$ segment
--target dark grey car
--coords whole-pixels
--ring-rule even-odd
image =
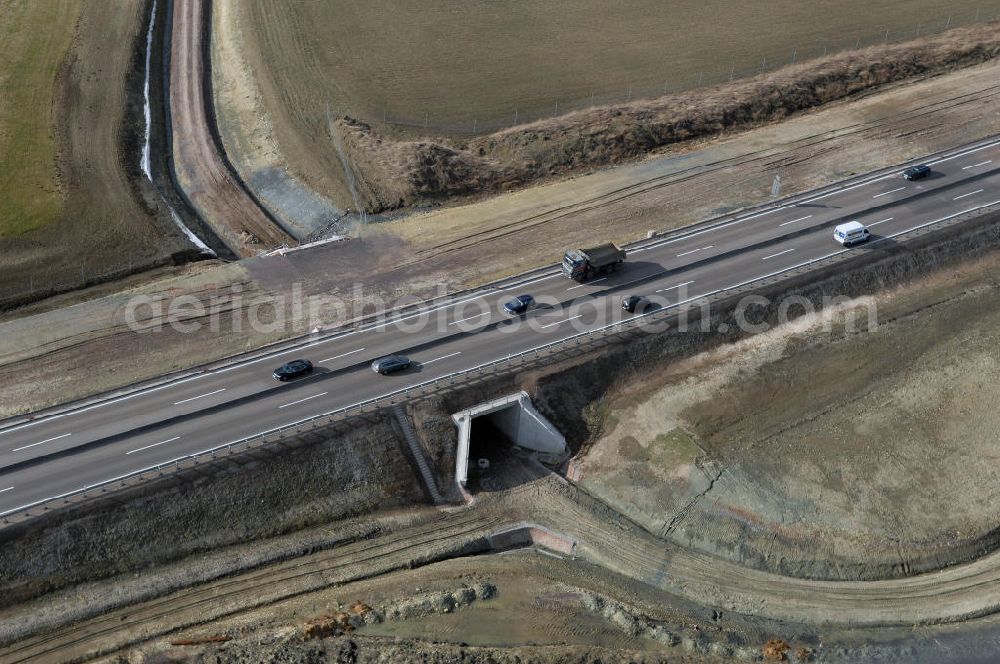
[[[285,364],[277,368],[272,374],[274,378],[280,381],[286,381],[291,379],[309,374],[313,371],[313,365],[309,360],[301,359],[296,359]]]
[[[622,309],[627,312],[632,313],[641,312],[645,310],[651,303],[646,297],[638,295],[632,295],[623,299],[622,304]]]
[[[530,295],[525,294],[518,296],[504,304],[504,311],[509,315],[519,315],[524,313],[535,304],[534,298]]]
[[[908,168],[903,171],[903,178],[910,181],[920,179],[928,176],[931,172],[931,168],[925,164],[921,164]]]
[[[408,369],[412,363],[408,357],[400,355],[392,355],[376,359],[371,365],[373,370],[378,373],[384,375],[398,371]]]

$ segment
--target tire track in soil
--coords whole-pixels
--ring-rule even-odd
[[[174,163],[178,181],[191,204],[225,242],[240,256],[252,256],[262,249],[297,244],[296,240],[267,215],[260,205],[246,190],[230,168],[213,133],[213,119],[210,115],[210,84],[206,77],[210,76],[205,45],[209,7],[204,0],[174,0],[170,72],[170,97]]]
[[[786,577],[742,566],[665,542],[582,490],[550,476],[506,491],[480,495],[472,506],[453,512],[444,512],[430,521],[301,558],[201,585],[132,607],[116,610],[68,628],[22,641],[0,652],[0,662],[20,662],[58,652],[65,661],[68,648],[76,658],[117,650],[127,645],[249,611],[317,590],[467,553],[465,547],[506,524],[530,521],[577,539],[575,556],[705,606],[769,619],[803,623],[877,627],[889,625],[947,622],[992,613],[1000,603],[1000,554],[990,554],[974,562],[912,577],[875,581],[823,581]],[[171,621],[171,617],[198,609],[198,616]],[[93,645],[94,639],[104,639],[104,645]],[[107,642],[123,632],[119,640]]]
[[[878,132],[903,120],[913,120],[930,116],[968,104],[989,102],[1000,96],[1000,84],[979,91],[937,101],[902,113],[885,116],[867,123],[861,123],[820,133],[798,140],[783,150],[768,148],[655,177],[567,206],[526,217],[417,251],[415,259],[402,264],[406,266],[419,264],[431,258],[468,249],[495,240],[539,227],[562,219],[568,216],[615,205],[631,197],[649,193],[668,186],[680,184],[712,171],[746,166],[753,163],[763,164],[766,169],[790,159],[801,161],[815,157],[819,152],[836,149],[825,145],[849,137]],[[806,157],[796,158],[780,155],[790,151],[816,149]]]
[[[59,661],[67,661],[69,649],[74,649],[72,657],[87,658],[106,653],[183,628],[188,628],[328,587],[384,574],[401,568],[418,566],[446,558],[463,555],[462,548],[498,528],[503,521],[502,516],[476,511],[464,510],[456,513],[442,513],[441,518],[286,562],[174,592],[162,598],[109,612],[99,617],[83,621],[75,625],[21,641],[0,650],[0,663],[13,664],[59,653]],[[111,637],[118,633],[127,635],[110,647],[89,646],[95,639]],[[175,615],[199,609],[198,617],[177,623],[166,620]]]

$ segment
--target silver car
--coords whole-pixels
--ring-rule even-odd
[[[407,369],[411,366],[411,362],[408,357],[401,355],[390,355],[378,359],[373,362],[371,366],[374,371],[383,375]]]

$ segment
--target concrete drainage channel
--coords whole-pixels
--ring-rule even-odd
[[[543,551],[570,556],[574,553],[577,543],[575,539],[559,533],[554,532],[543,526],[531,523],[521,523],[510,527],[499,530],[488,536],[488,540],[491,550],[495,552],[530,547],[535,547]]]
[[[411,424],[401,404],[396,404],[392,408],[395,419],[399,425],[409,450],[421,476],[423,484],[434,504],[442,504],[444,500],[439,491],[422,449]]]

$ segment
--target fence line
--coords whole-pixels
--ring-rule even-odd
[[[681,92],[774,71],[784,66],[809,59],[884,43],[896,43],[923,35],[938,34],[949,28],[978,24],[1000,18],[1000,4],[992,3],[965,14],[951,13],[928,20],[924,19],[905,29],[883,29],[838,39],[836,43],[793,48],[779,58],[763,56],[761,61],[751,63],[732,60],[715,71],[704,70],[666,78],[661,82],[623,82],[617,92],[591,92],[568,98],[535,103],[535,109],[512,107],[507,121],[472,117],[455,124],[436,122],[427,114],[417,118],[393,115],[385,108],[366,120],[400,128],[432,131],[460,135],[472,135],[488,133],[596,106],[604,106],[655,98],[670,93]],[[6,283],[0,286],[0,308],[11,306],[117,279],[169,263],[169,259],[157,261],[129,261],[107,266],[82,264],[72,271],[64,270],[62,275],[79,274],[78,278],[62,277],[59,283],[54,283],[43,276],[27,278],[18,285]]]
[[[459,122],[437,122],[427,112],[417,118],[394,113],[385,107],[369,115],[364,121],[388,126],[460,135],[474,135],[494,132],[520,124],[525,124],[592,107],[627,103],[695,89],[775,71],[785,66],[832,54],[888,43],[898,43],[921,36],[939,34],[950,28],[974,25],[1000,19],[1000,4],[993,3],[964,14],[952,12],[929,20],[924,19],[904,29],[879,28],[871,32],[857,33],[823,44],[793,47],[778,57],[762,55],[761,60],[752,62],[731,60],[718,69],[695,71],[664,77],[661,82],[643,81],[623,81],[616,92],[588,92],[561,99],[540,100],[522,107],[513,106],[504,114],[509,119],[499,120],[500,111],[488,114],[494,119],[474,116]]]
[[[546,359],[563,352],[578,352],[621,341],[637,332],[647,334],[643,326],[651,321],[656,321],[755,289],[789,275],[802,273],[847,259],[853,251],[843,248],[822,257],[779,270],[734,286],[717,290],[622,321],[583,332],[433,379],[260,433],[177,458],[70,492],[0,513],[0,527],[26,520],[52,509],[91,498],[94,491],[101,495],[209,462],[218,458],[279,442],[290,435],[296,435],[346,421],[351,418],[387,410],[400,403],[425,397],[431,393],[469,383],[494,369],[511,370],[542,363]],[[916,236],[938,228],[955,224],[1000,208],[1000,200],[930,222],[906,231],[887,236],[889,240],[904,235]]]
[[[74,268],[62,270],[56,274],[69,275],[73,277],[63,276],[58,283],[47,278],[53,272],[47,272],[30,276],[19,285],[7,284],[0,286],[0,308],[17,306],[55,295],[119,279],[160,267],[173,264],[173,259],[169,256],[156,259],[130,259],[117,264],[89,264],[85,262]]]

